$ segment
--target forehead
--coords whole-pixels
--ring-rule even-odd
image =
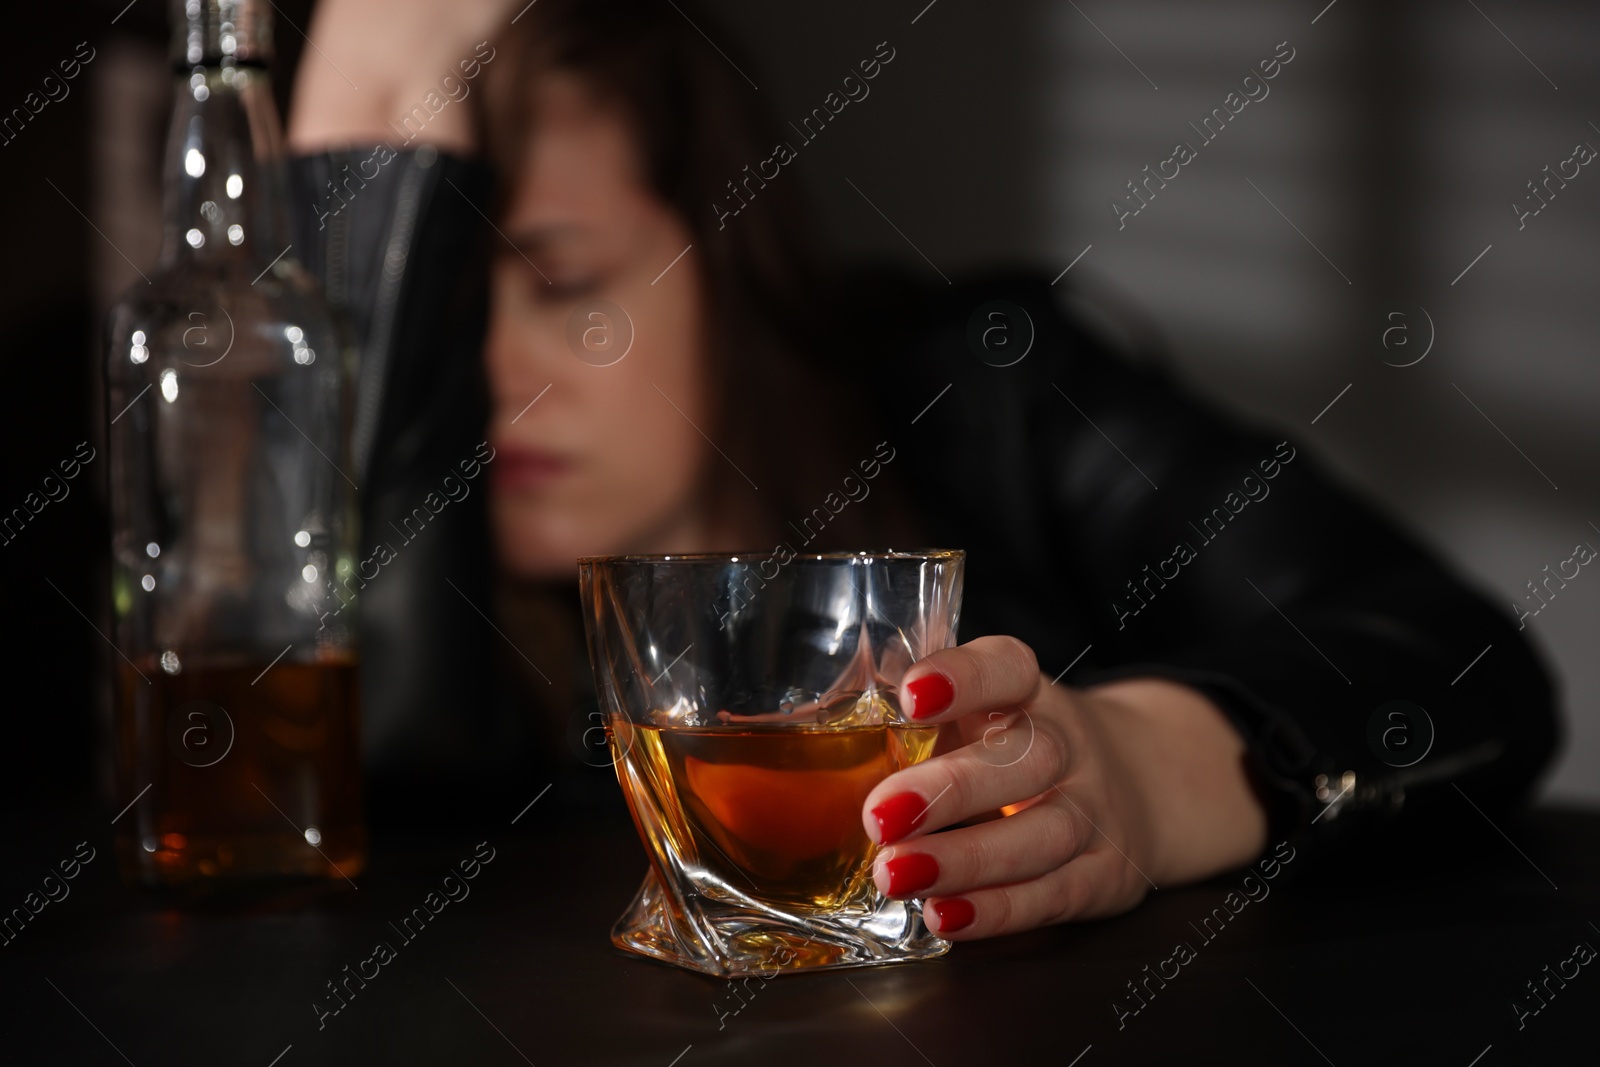
[[[508,208],[507,225],[521,231],[580,228],[609,228],[636,222],[641,212],[647,211],[653,199],[644,182],[642,163],[632,129],[620,108],[604,101],[571,75],[554,75],[542,80],[535,93],[532,123],[520,169]]]

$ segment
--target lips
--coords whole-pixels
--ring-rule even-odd
[[[547,486],[567,473],[572,467],[571,461],[555,453],[521,446],[499,446],[494,462],[490,465],[494,488],[505,490],[530,490]]]

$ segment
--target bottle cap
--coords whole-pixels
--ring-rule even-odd
[[[171,0],[171,60],[181,68],[203,65],[265,65],[272,55],[271,16],[268,0]]]

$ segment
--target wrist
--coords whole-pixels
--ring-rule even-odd
[[[467,156],[476,150],[481,74],[495,54],[492,38],[509,24],[511,0],[335,0],[318,4],[310,26],[309,49],[301,56],[287,129],[287,144],[292,151],[313,152],[351,145],[388,143],[397,148],[426,144]]]
[[[1125,769],[1146,813],[1150,875],[1159,885],[1194,882],[1252,862],[1267,845],[1268,816],[1248,777],[1246,744],[1220,708],[1198,690],[1165,679],[1135,678],[1107,683],[1084,691],[1086,705],[1098,719],[1113,751],[1113,764]]]

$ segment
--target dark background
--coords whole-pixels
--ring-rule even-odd
[[[1510,205],[1582,140],[1600,147],[1600,8],[1557,2],[1169,2],[791,2],[745,5],[719,0],[727,29],[758,62],[746,72],[780,116],[799,118],[887,39],[897,57],[797,164],[827,233],[845,253],[889,255],[945,275],[1002,262],[1028,262],[1055,274],[1079,258],[1061,288],[1108,330],[1149,342],[1205,392],[1284,427],[1432,539],[1508,609],[1530,579],[1600,536],[1600,450],[1597,276],[1600,168],[1587,167],[1520,231]],[[0,150],[4,256],[0,286],[0,511],[9,512],[103,423],[95,368],[105,307],[157,254],[160,151],[170,94],[162,0],[11,5],[4,15],[0,110],[7,113],[84,40],[97,51],[61,102],[50,104]],[[115,654],[102,638],[105,515],[99,459],[0,552],[0,584],[11,665],[4,691],[10,768],[0,789],[37,799],[84,791],[95,778],[104,692],[95,679]],[[1562,678],[1570,739],[1547,790],[1562,799],[1600,800],[1599,580],[1579,577],[1528,626]],[[1163,160],[1247,73],[1286,40],[1296,55],[1255,102],[1120,231],[1109,204],[1144,167]],[[279,0],[277,89],[284,112],[312,3]]]

